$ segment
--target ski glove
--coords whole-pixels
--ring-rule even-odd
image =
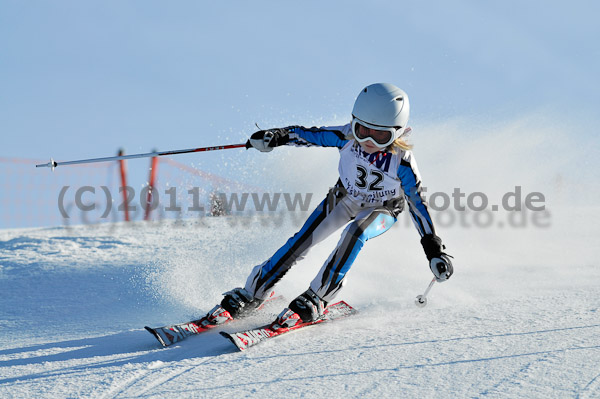
[[[443,252],[445,248],[440,238],[433,234],[427,234],[422,237],[421,242],[426,255],[430,263],[430,268],[439,283],[445,281],[453,274],[453,266],[451,260],[451,256]]]
[[[443,253],[438,257],[432,258],[430,261],[430,268],[436,278],[436,282],[443,282],[450,278],[453,273],[453,266],[449,255]]]
[[[246,145],[247,148],[253,147],[262,152],[268,152],[272,151],[274,147],[279,146],[286,144],[289,140],[289,133],[286,129],[276,128],[277,129],[263,130],[259,131],[253,134],[248,141]]]

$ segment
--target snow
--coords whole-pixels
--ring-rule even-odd
[[[535,264],[518,262],[515,255],[511,263],[476,266],[469,260],[484,255],[474,250],[471,258],[457,254],[457,272],[448,283],[434,285],[426,308],[416,308],[413,298],[425,290],[431,276],[422,257],[414,229],[398,223],[392,232],[365,246],[340,297],[361,311],[356,316],[273,339],[242,353],[215,331],[192,337],[164,350],[142,327],[185,321],[203,314],[215,304],[223,291],[242,283],[251,266],[262,260],[299,226],[296,219],[288,218],[265,233],[270,217],[247,218],[241,235],[234,216],[182,222],[159,222],[0,231],[0,287],[3,299],[0,316],[0,397],[93,398],[166,397],[314,397],[324,395],[338,397],[600,397],[600,300],[598,294],[599,268],[589,262]],[[335,242],[335,237],[315,248],[282,282],[277,291],[291,299],[306,286]],[[411,246],[392,266],[384,250],[404,235]],[[223,328],[232,331],[268,321],[278,309]],[[451,232],[452,240],[463,239],[460,232]]]

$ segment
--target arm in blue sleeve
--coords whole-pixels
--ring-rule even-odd
[[[409,206],[409,210],[415,226],[422,237],[426,235],[431,235],[435,236],[435,229],[430,215],[428,209],[427,204],[422,194],[421,179],[416,162],[413,156],[412,152],[408,151],[402,156],[400,165],[397,172],[398,177],[400,178],[405,197]]]
[[[342,126],[318,127],[307,128],[300,126],[291,126],[286,128],[289,133],[289,141],[286,145],[301,146],[305,147],[310,146],[336,147],[341,149],[348,141],[346,137],[350,132],[350,124]]]

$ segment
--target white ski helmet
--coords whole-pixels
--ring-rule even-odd
[[[393,85],[388,83],[376,83],[368,86],[363,89],[358,96],[355,102],[352,113],[353,118],[352,123],[352,129],[355,139],[360,142],[370,140],[380,147],[385,147],[389,145],[403,134],[407,126],[409,115],[409,100],[407,95],[404,91]],[[379,132],[391,132],[378,140],[372,135],[367,132],[368,130]],[[361,131],[361,127],[357,125],[368,128]]]

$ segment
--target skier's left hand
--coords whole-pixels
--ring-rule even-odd
[[[449,279],[453,272],[453,266],[449,255],[443,253],[436,257],[432,258],[430,261],[430,268],[436,278],[436,282],[443,282]]]

